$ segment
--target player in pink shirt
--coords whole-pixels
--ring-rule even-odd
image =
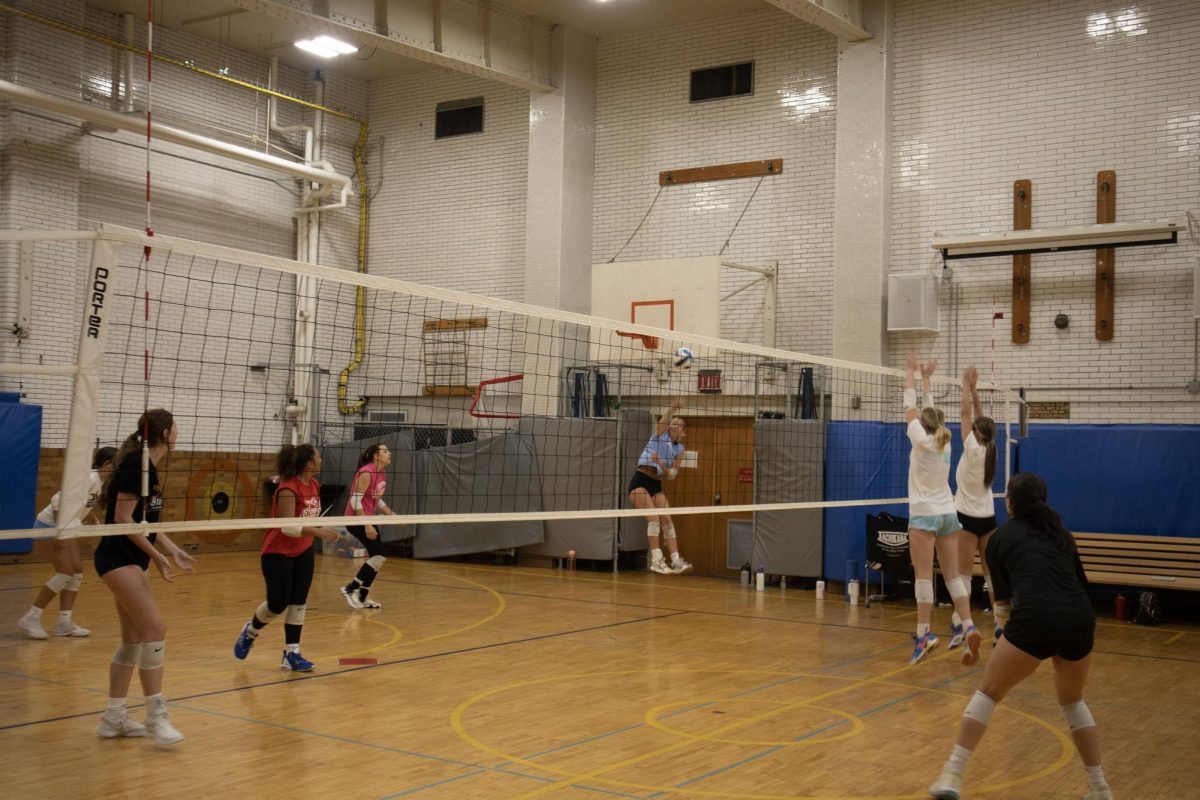
[[[382,499],[386,486],[386,477],[384,470],[391,462],[391,453],[386,445],[376,444],[367,448],[360,457],[358,469],[351,483],[350,496],[345,512],[347,516],[371,517],[378,513],[389,514],[394,513]],[[351,609],[377,609],[381,607],[378,602],[368,597],[371,586],[385,562],[383,543],[375,526],[364,520],[364,524],[348,526],[349,532],[361,542],[368,552],[368,558],[352,581],[340,589]]]

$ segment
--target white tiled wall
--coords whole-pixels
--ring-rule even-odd
[[[895,272],[941,268],[928,244],[934,234],[1010,230],[1013,180],[1033,180],[1033,227],[1052,227],[1095,223],[1095,173],[1108,168],[1117,171],[1117,221],[1178,217],[1200,205],[1200,8],[1193,0],[1150,0],[1133,4],[1083,0],[1050,3],[1028,0],[992,3],[901,0],[895,16],[894,168],[891,267]],[[1011,257],[952,262],[962,300],[957,310],[959,367],[971,361],[1008,384],[1030,386],[1030,400],[1070,400],[1072,422],[1200,422],[1200,397],[1185,392],[1194,367],[1191,275],[1200,247],[1187,241],[1179,245],[1116,250],[1115,338],[1103,343],[1094,338],[1094,254],[1087,252],[1033,256],[1031,342],[1023,346],[1010,343]],[[948,369],[955,344],[948,288],[942,290],[942,334],[892,334],[892,363],[899,365],[910,346],[940,357]],[[1060,311],[1071,316],[1070,328],[1058,331],[1051,322]],[[992,346],[993,297],[996,311],[1005,313]]]
[[[595,198],[594,262],[610,260],[634,231],[658,192],[657,175],[662,170],[783,157],[784,174],[765,178],[724,254],[731,261],[755,265],[779,261],[777,346],[825,355],[831,353],[832,230],[837,51],[834,37],[775,9],[759,13],[604,39],[599,45]],[[666,187],[639,233],[620,255],[621,261],[718,254],[759,182],[752,178]],[[742,62],[755,62],[755,94],[694,104],[688,101],[691,70]],[[755,288],[723,304],[722,336],[761,344],[761,291]],[[722,284],[724,294],[748,282],[747,273],[723,269]]]
[[[3,227],[72,229],[100,221],[142,229],[145,223],[145,139],[140,134],[83,130],[79,121],[10,104],[2,117],[7,137],[3,155]],[[151,161],[154,232],[285,256],[295,254],[293,209],[299,205],[299,183],[261,168],[156,141]],[[112,52],[109,47],[9,15],[3,15],[4,77],[40,91],[109,107]],[[266,150],[266,102],[259,94],[161,63],[155,66],[152,98],[156,121],[260,151]],[[82,245],[42,246],[36,262],[32,335],[19,344],[7,332],[0,340],[0,361],[63,363],[78,337],[77,302],[83,290]],[[267,84],[268,61],[160,25],[155,32],[155,51],[193,62],[196,66],[260,85]],[[45,407],[43,441],[49,446],[60,444],[66,430],[69,393],[64,379],[0,378],[0,389],[23,392],[26,400]],[[320,262],[333,266],[353,268],[357,249],[357,199],[352,197],[349,208],[324,215]],[[39,14],[116,39],[121,38],[120,18],[88,7],[80,0],[16,3]],[[358,127],[355,123],[329,118],[325,156],[343,174],[354,174],[352,154]],[[366,112],[366,86],[334,72],[326,80],[326,104],[360,114]],[[15,310],[15,247],[6,247],[0,257],[3,293],[0,310],[6,323]],[[295,96],[313,99],[312,77],[281,66],[280,89]],[[320,356],[323,366],[338,371],[348,356],[348,343],[327,343]],[[145,58],[134,57],[134,96],[137,109],[146,107]],[[281,124],[312,123],[312,113],[284,103],[279,112]],[[244,368],[221,372],[237,392],[251,379]],[[183,404],[169,389],[154,389],[151,403]],[[228,358],[232,365],[248,359],[255,343],[249,340]],[[284,386],[275,380],[270,388],[279,406],[285,402]],[[221,413],[200,402],[193,412],[200,418]],[[145,27],[135,24],[135,45],[144,45]],[[195,446],[236,445],[237,441],[195,442]],[[272,145],[289,145],[281,135],[273,134]],[[282,424],[262,436],[284,435]]]

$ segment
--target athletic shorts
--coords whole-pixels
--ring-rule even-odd
[[[984,518],[968,516],[959,511],[957,515],[962,529],[977,536],[982,536],[990,533],[996,530],[997,526],[997,521],[994,515]]]
[[[32,527],[35,529],[52,529],[54,526],[45,523],[36,519]],[[46,540],[56,538],[52,534],[51,535],[41,536],[31,537],[36,540]]]
[[[1014,614],[1005,626],[1002,635],[1020,650],[1040,660],[1044,660],[1056,656],[1068,661],[1078,661],[1090,654],[1093,648],[1095,619],[1085,617],[1053,620],[1032,618],[1026,615]]]
[[[940,515],[918,516],[910,518],[909,528],[933,532],[938,537],[947,536],[961,529],[957,514],[942,514]]]
[[[366,535],[365,525],[351,525],[346,527],[347,531],[357,539],[367,551],[369,556],[384,556],[384,544],[379,526],[375,526],[378,536],[374,539],[369,539]]]
[[[145,563],[120,557],[100,554],[96,554],[93,558],[93,562],[97,572],[100,577],[112,570],[131,565],[137,566],[143,570],[148,569],[149,561],[149,555],[145,556]]]
[[[635,473],[629,484],[628,492],[631,493],[638,488],[643,488],[652,497],[653,497],[663,492],[661,480],[654,478],[639,470]]]

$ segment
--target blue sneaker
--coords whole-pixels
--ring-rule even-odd
[[[234,645],[233,650],[235,657],[241,660],[245,659],[253,646],[255,638],[250,635],[251,625],[247,622]]]
[[[950,629],[951,637],[948,646],[948,650],[954,649],[963,644],[965,632],[964,626],[960,624],[952,624]]]
[[[286,670],[301,672],[311,672],[315,667],[314,663],[307,660],[298,652],[295,652],[284,650],[280,668]]]
[[[983,637],[975,625],[971,625],[966,629],[965,636],[966,647],[962,655],[962,664],[965,666],[972,666],[978,661],[979,655],[979,648]]]
[[[935,634],[930,631],[920,638],[914,636],[915,647],[909,661],[910,665],[915,664],[923,659],[938,646],[939,641]]]

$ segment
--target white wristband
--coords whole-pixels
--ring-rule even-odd
[[[924,393],[922,401],[923,403],[923,408],[930,408],[935,407],[933,397],[931,393],[927,391]]]
[[[904,390],[903,399],[903,403],[905,410],[916,410],[916,390],[912,388],[908,388]]]
[[[668,470],[668,477],[672,480],[676,478],[677,474],[677,469],[673,467]]]
[[[302,536],[303,526],[296,525],[298,526],[281,526],[280,530],[285,536],[294,537],[298,537]]]

